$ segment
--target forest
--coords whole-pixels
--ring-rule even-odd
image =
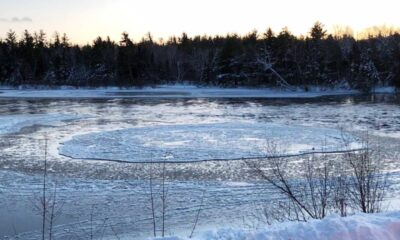
[[[185,32],[178,37],[174,36],[165,41],[155,41],[150,33],[136,43],[127,32],[122,33],[120,41],[116,42],[108,38],[97,37],[91,44],[79,45],[71,43],[67,35],[56,33],[51,36],[42,31],[31,33],[26,30],[20,36],[14,31],[7,32],[4,39],[0,39],[0,84],[9,86],[38,85],[54,86],[97,87],[106,86],[133,87],[151,86],[161,84],[187,83],[202,86],[236,87],[240,86],[255,87],[300,87],[307,91],[309,86],[321,86],[332,87],[342,85],[368,92],[376,86],[394,86],[400,89],[400,34],[394,31],[389,34],[377,34],[358,39],[349,34],[333,35],[327,33],[322,23],[317,22],[311,27],[307,36],[295,36],[286,27],[276,34],[270,28],[264,33],[259,33],[255,30],[245,35],[231,34],[224,36],[199,36],[189,37]]]

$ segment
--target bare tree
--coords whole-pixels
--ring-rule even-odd
[[[155,208],[154,200],[153,183],[153,162],[151,158],[151,160],[149,172],[149,178],[150,196],[151,210],[152,218],[153,232],[153,236],[155,237],[157,236],[156,229],[156,225]]]
[[[202,211],[204,199],[205,197],[206,190],[204,189],[202,193],[201,201],[197,212],[193,227],[191,232],[189,236],[189,238],[192,238],[193,235],[198,223],[200,215],[201,210]]]
[[[367,213],[374,213],[382,210],[382,205],[388,185],[387,182],[387,175],[383,171],[384,163],[379,154],[371,150],[367,141],[363,141],[363,147],[355,151],[344,151],[328,157],[326,153],[318,154],[312,154],[304,159],[294,159],[297,161],[290,161],[288,157],[281,157],[283,154],[277,154],[276,145],[272,144],[267,145],[269,156],[278,156],[276,157],[270,157],[267,161],[257,160],[247,160],[246,163],[252,169],[256,175],[265,180],[280,194],[285,198],[274,205],[279,205],[282,210],[278,211],[275,209],[264,209],[264,215],[268,222],[272,219],[276,221],[282,221],[282,214],[286,220],[290,220],[307,221],[309,218],[320,219],[324,218],[329,212],[339,212],[341,216],[347,216],[348,210],[355,211],[359,211]],[[296,172],[290,172],[290,169],[296,169]]]
[[[338,158],[334,164],[334,168],[333,179],[332,179],[334,187],[333,198],[334,209],[335,209],[339,212],[340,216],[344,217],[347,216],[347,208],[349,203],[348,194],[349,184],[348,177],[346,172],[347,166],[346,168],[346,163],[343,158]]]
[[[44,140],[45,141],[44,152],[44,163],[43,176],[42,195],[41,203],[42,217],[42,240],[46,239],[45,238],[46,217],[46,216],[48,201],[46,197],[47,185],[46,187],[47,179],[47,148],[48,142],[47,135]]]
[[[270,71],[273,74],[278,78],[277,83],[280,86],[285,87],[289,89],[293,89],[293,87],[273,68],[273,62],[271,61],[271,57],[269,52],[265,47],[261,49],[260,54],[256,58],[256,64],[260,64],[264,72]]]
[[[167,202],[168,188],[166,188],[166,181],[165,183],[166,177],[166,162],[167,158],[171,157],[172,155],[168,153],[167,153],[163,160],[162,167],[162,180],[161,185],[162,189],[161,196],[161,208],[162,208],[161,212],[162,216],[162,227],[161,232],[163,238],[165,235],[165,222],[166,216]]]
[[[91,206],[91,210],[89,214],[89,226],[88,230],[85,229],[83,233],[80,235],[76,234],[76,232],[72,232],[72,235],[74,235],[74,240],[75,238],[84,239],[91,239],[89,240],[98,239],[102,239],[104,236],[105,231],[108,225],[112,231],[113,232],[115,237],[118,238],[117,234],[115,230],[111,225],[107,223],[109,219],[110,218],[107,218],[95,219],[95,210],[96,210],[101,207],[96,204],[92,204]]]
[[[350,199],[356,208],[360,209],[363,213],[374,213],[382,211],[382,203],[388,187],[387,180],[388,175],[383,172],[384,163],[379,153],[370,149],[368,139],[362,144],[364,145],[363,149],[358,153],[349,153],[345,155],[347,161],[350,169],[348,189]]]
[[[292,203],[298,213],[297,216],[298,216],[297,220],[305,221],[309,218],[318,218],[318,216],[314,209],[309,206],[309,201],[308,197],[310,193],[305,191],[314,191],[313,182],[308,182],[309,185],[305,182],[301,180],[290,180],[291,178],[288,171],[289,167],[289,158],[277,157],[275,158],[271,158],[264,162],[268,165],[263,167],[260,161],[246,161],[246,164],[253,170],[255,174],[268,182]],[[270,156],[278,156],[282,155],[277,152],[277,146],[273,143],[269,143],[267,147]]]
[[[280,187],[279,192],[284,195],[283,199],[269,203],[269,207],[263,209],[263,214],[270,225],[274,221],[282,222],[287,220],[292,221],[305,221],[309,218],[320,219],[324,218],[331,209],[330,203],[331,197],[333,193],[334,185],[331,180],[332,176],[332,163],[328,161],[325,155],[321,157],[313,155],[303,160],[300,166],[296,176],[289,175],[282,170],[283,165],[275,164],[275,168],[270,168],[271,171],[277,173],[276,177],[273,177],[274,174],[264,175],[269,182],[273,181],[273,187]],[[280,161],[286,161],[285,167],[293,167],[287,158]]]
[[[154,162],[152,158],[149,167],[149,190],[150,204],[149,208],[151,212],[151,217],[153,232],[153,236],[157,238],[157,231],[161,231],[161,236],[163,237],[165,236],[166,228],[167,201],[168,195],[167,174],[166,164],[168,158],[173,157],[171,153],[166,153],[161,161],[157,165],[159,168],[157,172],[157,176],[155,176]],[[160,228],[156,228],[159,223],[161,226]]]
[[[57,183],[55,182],[53,183],[49,182],[48,175],[48,139],[45,135],[44,142],[44,162],[43,171],[41,192],[41,196],[38,197],[38,201],[36,202],[34,207],[35,209],[41,217],[42,223],[41,236],[42,240],[45,240],[47,233],[50,240],[53,238],[53,230],[54,224],[58,217],[62,214],[63,202],[59,202],[59,200],[57,197]],[[51,185],[53,185],[53,190],[54,191],[50,192]]]
[[[269,225],[277,222],[280,223],[287,221],[303,221],[302,217],[297,206],[290,199],[286,198],[281,198],[277,200],[272,200],[267,203],[267,205],[263,205],[253,216],[255,219],[263,224],[265,223]]]
[[[310,157],[304,160],[303,165],[303,175],[305,180],[304,184],[300,185],[301,189],[301,193],[305,195],[300,199],[305,199],[304,205],[308,207],[312,213],[311,217],[321,219],[325,217],[327,213],[329,206],[328,206],[332,190],[331,177],[332,172],[331,168],[332,164],[331,162],[327,160],[326,155],[323,155],[320,159],[312,154]]]
[[[90,215],[90,235],[89,233],[90,240],[92,240],[94,235],[93,232],[93,221],[94,209],[94,205],[92,205]]]
[[[57,197],[57,183],[54,183],[54,188],[53,193],[49,202],[49,206],[50,210],[49,214],[50,214],[48,221],[49,221],[49,240],[51,240],[53,235],[53,226],[58,217],[62,214],[62,210],[64,203],[59,203]]]

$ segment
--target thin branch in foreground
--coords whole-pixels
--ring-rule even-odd
[[[191,232],[189,238],[193,238],[192,237],[197,226],[199,220],[200,212],[202,211],[204,199],[205,197],[206,190],[204,189],[202,193],[201,202],[200,204],[197,212],[195,221]]]

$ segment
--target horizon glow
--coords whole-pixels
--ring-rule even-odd
[[[335,32],[335,25],[348,26],[357,32],[372,26],[400,26],[400,18],[397,13],[399,4],[394,0],[382,0],[378,2],[369,0],[363,1],[335,0],[337,1],[307,0],[300,1],[290,0],[271,1],[267,0],[205,0],[201,1],[179,0],[150,0],[146,1],[130,0],[71,0],[67,1],[51,0],[0,0],[0,38],[4,37],[6,32],[12,29],[19,35],[26,29],[31,32],[44,30],[50,39],[56,31],[67,34],[71,42],[81,44],[91,43],[98,36],[110,36],[113,40],[118,41],[123,31],[128,32],[133,39],[137,41],[150,31],[155,40],[164,39],[174,35],[179,36],[185,31],[189,36],[200,35],[225,35],[229,33],[237,33],[243,35],[253,30],[263,33],[270,26],[276,33],[286,26],[294,35],[307,35],[312,25],[317,21],[321,21],[329,32]]]

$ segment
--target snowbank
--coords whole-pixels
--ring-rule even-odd
[[[314,220],[307,223],[291,222],[269,226],[262,230],[251,231],[236,229],[221,229],[197,234],[193,239],[200,240],[220,240],[224,239],[237,240],[263,240],[272,239],[293,240],[298,239],[311,240],[315,239],[322,240],[334,239],[341,240],[396,240],[400,239],[400,212],[394,212],[382,214],[359,214],[344,218],[337,216],[331,216],[321,220]],[[189,239],[185,237],[169,237],[162,240],[178,240]]]

